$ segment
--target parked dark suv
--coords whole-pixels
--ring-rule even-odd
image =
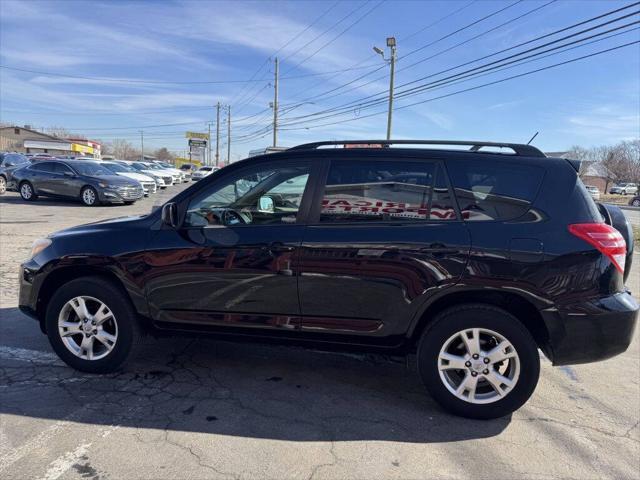
[[[39,195],[63,198],[78,199],[85,205],[94,206],[101,203],[122,204],[131,204],[144,196],[143,187],[139,182],[119,176],[106,168],[98,162],[87,160],[50,160],[37,162],[13,172],[13,176],[19,192],[22,198],[27,201],[35,201]]]
[[[448,411],[474,418],[497,418],[518,409],[532,395],[539,377],[539,347],[555,365],[597,361],[625,352],[633,336],[639,305],[623,285],[631,262],[630,228],[618,210],[596,206],[578,177],[576,162],[546,156],[529,145],[452,142],[357,141],[309,144],[232,164],[201,180],[149,215],[78,226],[37,241],[20,274],[20,309],[37,319],[58,355],[68,364],[84,372],[111,373],[131,357],[142,332],[176,331],[215,334],[228,338],[294,342],[319,347],[345,347],[397,353],[416,353],[419,373],[434,398]]]

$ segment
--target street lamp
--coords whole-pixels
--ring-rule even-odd
[[[388,61],[385,57],[383,50],[375,46],[372,48],[376,53],[382,56],[383,59],[390,64],[390,79],[389,94],[388,111],[387,134],[387,140],[390,140],[392,123],[393,102],[394,88],[395,64],[397,59],[396,48],[396,41],[395,37],[388,37],[386,40],[386,44],[390,49],[390,57]]]

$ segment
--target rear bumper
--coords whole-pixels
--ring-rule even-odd
[[[545,310],[541,312],[550,336],[547,354],[555,365],[588,363],[607,359],[626,351],[632,341],[637,322],[639,304],[629,293],[625,292],[611,296]]]

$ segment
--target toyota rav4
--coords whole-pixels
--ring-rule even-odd
[[[577,162],[546,156],[530,145],[471,142],[366,140],[350,142],[321,142],[236,162],[200,180],[149,215],[106,221],[67,229],[34,242],[31,258],[22,265],[20,275],[20,309],[37,319],[56,353],[69,365],[84,372],[111,373],[132,357],[141,335],[180,332],[240,340],[251,339],[416,355],[418,371],[431,395],[447,410],[471,418],[492,418],[509,414],[524,404],[534,391],[540,374],[540,349],[556,366],[604,360],[626,350],[633,336],[639,305],[623,285],[631,266],[633,243],[630,227],[619,209],[596,205],[580,180]]]

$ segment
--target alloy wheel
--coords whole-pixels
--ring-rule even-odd
[[[469,403],[480,404],[493,403],[503,398],[511,392],[517,384],[520,373],[520,361],[517,351],[510,341],[500,334],[492,330],[481,328],[473,328],[457,332],[445,341],[438,356],[438,368],[440,378],[447,389],[459,399]]]
[[[6,180],[4,177],[0,177],[0,195],[6,193]]]
[[[88,296],[78,296],[65,303],[58,316],[58,327],[60,338],[67,349],[76,356],[85,360],[99,360],[109,355],[115,346],[118,338],[118,328],[115,316],[105,303],[96,298]]]
[[[21,195],[24,199],[29,200],[33,195],[33,191],[31,185],[27,183],[25,183],[21,186],[20,191]]]
[[[640,199],[635,199],[637,200],[633,200],[632,205],[633,206],[640,207]]]
[[[90,188],[86,188],[88,189],[85,189],[82,195],[83,200],[85,204],[89,205],[93,205],[96,201],[96,197],[95,192]]]

